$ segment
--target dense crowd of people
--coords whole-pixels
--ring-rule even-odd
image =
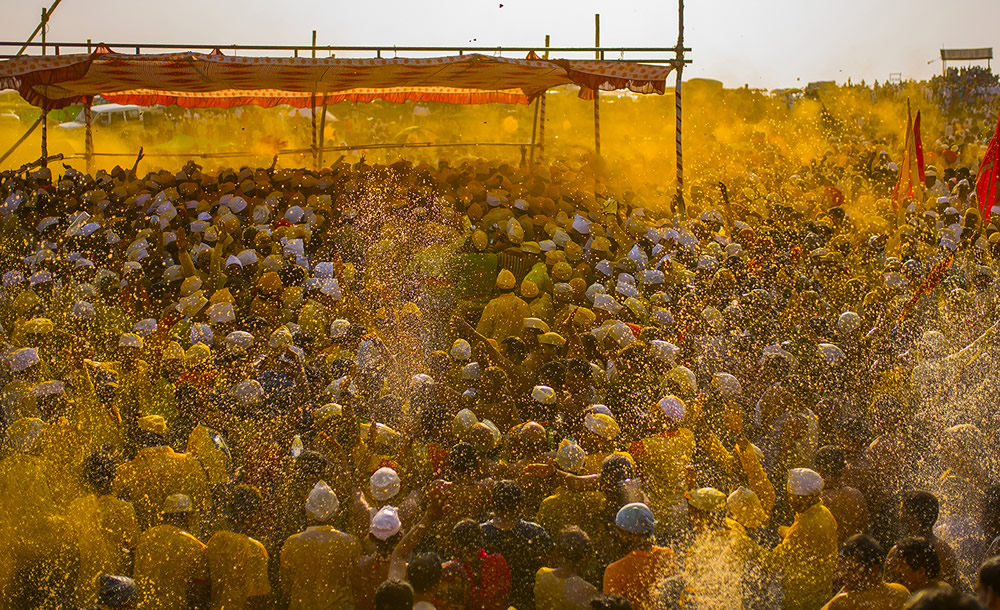
[[[1000,474],[996,376],[1000,208],[984,222],[975,195],[975,169],[942,152],[956,145],[954,129],[928,164],[924,195],[892,207],[887,197],[898,176],[898,154],[855,155],[862,139],[837,138],[827,155],[792,175],[740,175],[719,191],[695,181],[683,218],[652,189],[614,186],[601,160],[567,158],[527,167],[478,159],[380,164],[338,162],[318,171],[252,168],[210,170],[189,162],[177,172],[41,170],[3,183],[0,402],[0,606],[7,608],[331,608],[388,609],[743,608],[1000,608]],[[755,138],[746,153],[774,170],[773,149]],[[961,146],[980,146],[991,133],[963,134]]]

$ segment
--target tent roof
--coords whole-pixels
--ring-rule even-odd
[[[542,60],[532,53],[527,59],[513,59],[475,54],[423,59],[331,59],[256,57],[229,57],[220,53],[118,54],[101,45],[94,53],[56,56],[23,56],[0,62],[0,88],[15,88],[29,103],[49,110],[85,101],[99,95],[114,103],[146,105],[154,104],[224,108],[249,104],[267,107],[284,104],[307,108],[316,103],[345,101],[367,102],[380,99],[392,102],[423,101],[469,104],[497,102],[526,104],[551,87],[569,84],[580,85],[582,97],[591,97],[594,89],[606,90],[627,89],[640,93],[663,93],[672,66],[616,61]]]

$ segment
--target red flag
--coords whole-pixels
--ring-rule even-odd
[[[998,142],[998,133],[1000,133],[1000,117],[998,117],[998,124],[981,164],[978,175],[976,189],[979,207],[984,223],[988,221],[996,196],[997,187],[1000,182],[1000,146]]]
[[[917,123],[913,122],[908,99],[907,104],[908,113],[903,156],[899,166],[899,176],[891,196],[893,209],[898,211],[905,207],[903,202],[912,199],[923,202],[923,157],[922,148],[919,144],[919,110],[917,117]]]

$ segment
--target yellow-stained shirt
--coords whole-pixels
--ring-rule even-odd
[[[337,530],[331,526],[310,526],[305,531],[289,537],[281,550],[280,565],[281,587],[289,601],[289,610],[348,610],[354,607],[350,576],[351,571],[361,554],[361,547],[354,536]]]
[[[158,525],[147,530],[140,536],[136,546],[134,574],[139,593],[139,610],[179,610],[189,607],[188,594],[195,582],[206,583],[208,579],[207,559],[205,553],[205,545],[190,534],[172,525]]]
[[[476,330],[487,338],[491,338],[499,342],[508,337],[519,335],[524,319],[532,316],[528,304],[513,293],[500,295],[489,302],[484,309]]]
[[[128,552],[134,545],[139,534],[134,510],[129,503],[112,496],[100,496],[89,494],[73,501],[68,510],[66,519],[77,540],[80,551],[80,564],[76,588],[76,601],[79,606],[86,607],[96,603],[99,577],[103,574],[127,574],[130,568]]]
[[[641,469],[645,489],[649,495],[651,506],[655,512],[668,510],[670,506],[682,500],[685,489],[684,468],[691,463],[695,447],[695,437],[688,428],[679,428],[673,431],[662,433],[633,443],[629,450]]]
[[[206,554],[211,584],[211,609],[216,610],[236,610],[247,608],[249,598],[267,595],[271,590],[268,575],[268,555],[262,543],[247,536],[233,532],[223,531],[215,534],[208,542]]]
[[[536,610],[585,610],[590,608],[590,601],[599,594],[597,588],[579,576],[561,577],[557,575],[555,569],[543,567],[537,571],[534,584],[535,604]]]
[[[141,449],[135,459],[119,467],[114,486],[117,495],[126,494],[133,504],[140,527],[146,528],[155,523],[166,498],[173,494],[184,494],[189,496],[195,509],[200,510],[208,506],[210,498],[206,475],[199,461],[191,455],[174,452],[170,447],[161,446]]]
[[[871,590],[847,592],[843,590],[825,605],[821,610],[900,610],[906,603],[910,595],[909,591],[902,585],[895,583],[883,583]]]
[[[606,501],[604,494],[598,491],[571,491],[561,486],[555,493],[542,501],[535,518],[536,522],[544,528],[554,540],[565,527],[576,526],[585,531],[596,545],[603,536],[602,516]]]
[[[837,542],[836,521],[832,514],[820,501],[805,511],[797,514],[783,541],[773,550],[767,564],[769,569],[783,574],[784,603],[787,610],[813,610],[830,599],[837,558]]]

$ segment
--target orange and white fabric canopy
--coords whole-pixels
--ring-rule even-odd
[[[15,89],[30,103],[44,109],[54,109],[88,101],[98,95],[112,102],[124,104],[227,108],[242,105],[274,106],[284,104],[301,107],[343,101],[368,102],[379,99],[392,102],[431,101],[459,104],[498,103],[528,103],[549,88],[572,83],[581,86],[581,97],[591,97],[593,90],[627,89],[639,93],[664,93],[672,66],[616,61],[543,60],[532,54],[526,59],[513,59],[472,54],[428,59],[329,59],[225,56],[218,52],[135,55],[115,53],[102,44],[94,53],[57,56],[24,56],[0,62],[0,89]]]

